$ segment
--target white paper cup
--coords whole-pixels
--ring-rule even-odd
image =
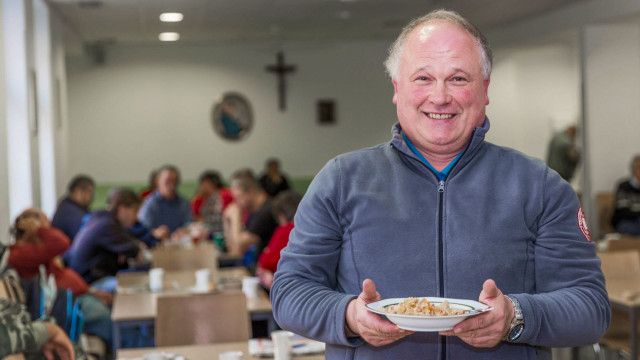
[[[242,290],[246,297],[249,298],[257,298],[258,296],[259,277],[244,277],[242,281]]]
[[[209,290],[211,279],[211,271],[208,269],[204,268],[204,269],[197,270],[195,273],[195,280],[196,278],[195,289],[205,291]]]
[[[271,336],[273,345],[274,355],[274,360],[291,360],[291,333],[288,331],[272,331]]]
[[[245,357],[243,357],[243,352],[241,351],[225,351],[227,352],[220,353],[219,356],[219,360],[241,360]]]
[[[192,248],[193,246],[193,241],[190,235],[185,235],[181,237],[180,236],[179,242],[182,247],[187,248]]]
[[[161,268],[152,268],[149,272],[149,286],[150,290],[154,292],[163,290],[164,273],[164,270]]]

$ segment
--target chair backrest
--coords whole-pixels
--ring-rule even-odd
[[[607,290],[610,296],[624,297],[626,293],[632,297],[640,291],[640,253],[636,250],[600,252],[601,266],[605,278]],[[606,333],[600,341],[611,348],[629,351],[628,342],[630,324],[629,313],[625,310],[615,307],[612,310],[612,315],[611,322]]]
[[[213,245],[201,245],[187,248],[176,246],[162,246],[155,248],[152,252],[153,257],[152,266],[162,268],[166,271],[187,270],[195,270],[203,268],[208,268],[212,270],[217,270],[218,266],[217,253]]]
[[[640,276],[640,253],[636,250],[628,250],[624,251],[613,251],[598,253],[601,260],[601,268],[606,280],[607,279],[626,277]]]
[[[615,195],[610,192],[600,192],[596,194],[596,201],[599,230],[600,238],[602,238],[605,234],[615,232],[611,224],[611,220],[613,215],[615,204]]]
[[[247,341],[250,337],[250,322],[245,297],[242,292],[225,292],[190,295],[168,296],[160,296],[157,300],[157,313],[155,333],[157,346],[172,346]]]
[[[599,256],[601,260],[601,268],[605,277],[606,287],[610,297],[623,298],[631,299],[640,296],[640,253],[636,250],[630,250],[626,251],[620,251],[600,253]]]

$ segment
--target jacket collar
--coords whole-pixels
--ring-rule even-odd
[[[481,147],[484,142],[486,133],[490,130],[490,121],[486,116],[482,126],[475,128],[472,134],[470,142],[467,145],[465,152],[453,169],[450,176],[455,174],[471,160]],[[392,127],[392,134],[391,145],[404,155],[416,160],[422,164],[418,158],[409,148],[403,139],[402,134],[402,129],[399,123],[395,123]]]

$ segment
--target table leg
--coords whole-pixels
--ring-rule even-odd
[[[114,359],[117,354],[117,350],[121,347],[121,340],[120,323],[115,321],[113,323],[113,327],[112,348],[112,353],[114,357]]]
[[[572,347],[571,350],[571,359],[574,360],[579,360],[580,347]]]
[[[638,355],[637,332],[637,307],[632,306],[630,309],[631,332],[630,337],[630,343],[631,359],[636,360]]]

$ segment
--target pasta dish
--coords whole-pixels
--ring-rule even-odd
[[[425,298],[409,297],[400,303],[388,306],[385,308],[386,312],[391,314],[410,315],[435,316],[441,316],[462,315],[467,313],[467,310],[457,309],[451,308],[450,304],[446,300],[441,303],[434,303]]]

